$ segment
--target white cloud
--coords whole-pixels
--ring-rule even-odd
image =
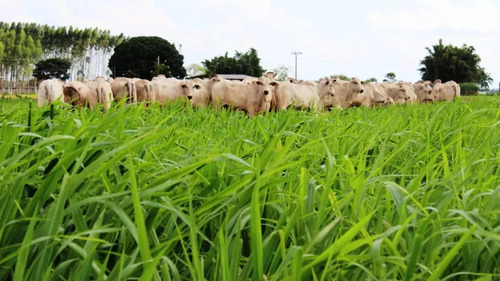
[[[479,0],[463,2],[459,3],[455,0],[420,0],[416,8],[400,10],[394,9],[387,9],[374,12],[368,16],[371,23],[376,27],[387,27],[392,29],[409,30],[432,30],[442,28],[454,31],[472,31],[480,33],[489,33],[500,30],[500,22],[497,18],[500,13],[500,8],[491,0]]]

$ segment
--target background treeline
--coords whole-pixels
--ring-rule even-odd
[[[211,59],[207,59],[202,62],[204,66],[209,77],[213,77],[217,74],[244,74],[256,77],[260,77],[265,70],[260,66],[260,58],[258,57],[257,50],[253,48],[249,48],[251,49],[245,53],[236,51],[234,57],[229,57],[227,52],[222,56],[215,57]]]
[[[106,74],[108,60],[115,46],[119,45],[127,38],[122,34],[117,36],[111,35],[109,30],[101,30],[97,28],[89,28],[57,27],[32,23],[10,23],[0,22],[0,89],[12,91],[16,88],[26,88],[30,83],[30,78],[35,64],[40,60],[58,57],[67,59],[71,62],[70,77],[75,80],[78,76],[89,77]]]

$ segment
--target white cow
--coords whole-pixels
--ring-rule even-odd
[[[360,106],[369,107],[386,105],[394,103],[392,99],[387,94],[385,90],[381,87],[379,83],[375,82],[362,82],[363,88],[363,92],[358,94],[352,101],[352,106]]]
[[[268,111],[270,110],[275,88],[279,84],[264,77],[250,83],[248,84],[238,81],[233,81],[223,80],[213,84],[211,97],[214,108],[218,108],[226,106],[230,106],[236,109],[241,109],[247,111],[250,117],[254,116],[256,113]]]
[[[111,105],[111,101],[113,100],[113,94],[112,90],[111,85],[108,81],[101,77],[97,77],[91,84],[92,89],[95,91],[96,97],[96,103],[101,104],[102,104],[105,110],[109,109]]]
[[[275,98],[275,104],[274,106],[277,111],[286,109],[293,105],[294,109],[311,109],[318,108],[320,99],[318,93],[318,88],[315,82],[311,81],[305,81],[301,82],[294,80],[287,80],[279,83],[276,89]]]
[[[341,108],[347,108],[351,106],[353,101],[357,96],[359,94],[365,92],[361,82],[358,78],[354,77],[349,81],[344,81],[336,77],[332,77],[331,80],[333,83],[336,95],[335,98],[335,106]]]
[[[434,101],[435,97],[432,92],[432,87],[430,81],[422,81],[412,84],[413,87],[416,95],[417,95],[417,100],[422,103]]]
[[[55,101],[56,100],[63,100],[63,83],[57,79],[48,79],[50,80],[45,80],[40,83],[38,89],[37,93],[38,107],[42,107],[43,106],[45,102],[51,103]]]
[[[381,83],[380,86],[386,92],[389,97],[393,100],[394,104],[404,104],[409,103],[410,97],[411,96],[406,93],[407,89],[405,88],[403,84],[385,83]]]
[[[132,103],[136,103],[137,101],[137,94],[136,90],[135,85],[132,79],[124,77],[117,77],[110,83],[112,88],[113,95],[115,100],[118,102],[123,99],[127,99],[127,102]]]
[[[174,102],[180,99],[186,98],[185,88],[186,86],[186,81],[173,78],[166,78],[163,74],[153,78],[151,82],[152,83],[155,100],[160,102],[164,105],[171,102]]]
[[[441,83],[440,79],[439,81],[434,82],[433,92],[435,96],[435,99],[439,101],[451,101],[460,96],[460,86],[454,81],[448,81],[445,83]]]
[[[155,100],[155,97],[153,89],[153,85],[149,80],[143,79],[134,79],[135,88],[136,88],[137,97],[137,101],[140,102],[151,102]]]
[[[213,84],[216,83],[216,79],[202,79],[197,78],[185,81],[185,87],[183,87],[186,95],[190,102],[193,107],[207,107],[211,100],[211,93]]]

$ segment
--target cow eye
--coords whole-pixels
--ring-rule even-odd
[[[185,85],[180,86],[183,88],[187,88],[187,86]]]
[[[199,85],[195,85],[194,88],[198,90],[201,88]]]

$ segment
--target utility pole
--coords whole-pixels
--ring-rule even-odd
[[[303,52],[299,52],[295,51],[297,52],[292,52],[292,55],[296,56],[295,57],[295,79],[297,79],[297,59],[298,55],[301,55],[302,53]]]

